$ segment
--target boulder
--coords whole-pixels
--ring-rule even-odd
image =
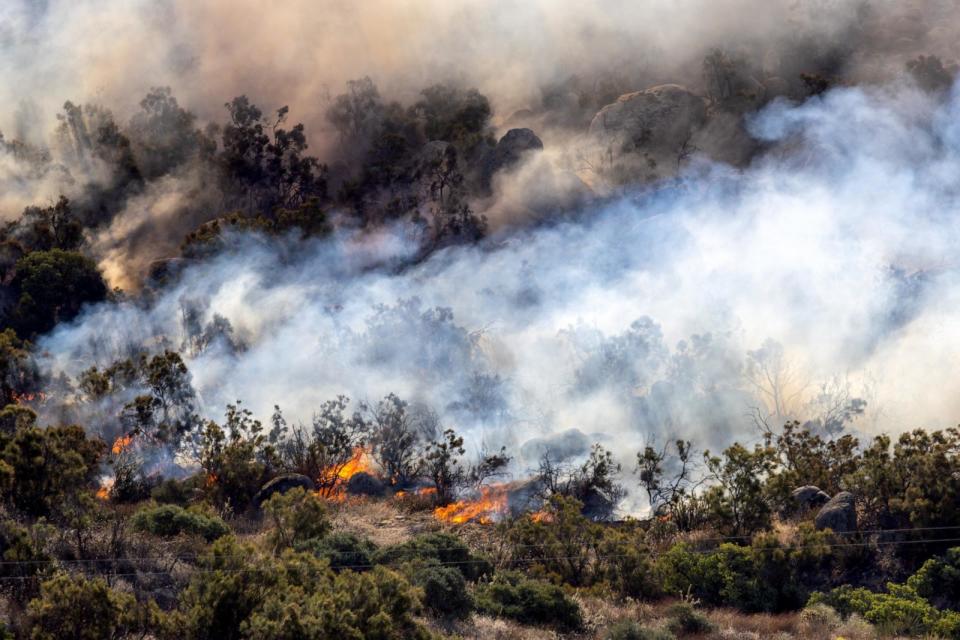
[[[300,474],[285,474],[276,477],[266,483],[254,497],[254,504],[259,508],[261,504],[277,493],[284,493],[297,487],[301,487],[307,491],[316,491],[316,486],[313,480],[307,476]]]
[[[812,485],[807,485],[794,489],[791,493],[791,497],[794,505],[797,511],[806,511],[813,508],[818,508],[829,502],[830,498],[829,494]]]
[[[857,515],[854,495],[849,492],[840,492],[833,497],[820,509],[815,518],[815,525],[818,530],[830,529],[838,533],[849,533],[857,530]]]
[[[378,478],[366,472],[359,472],[352,475],[349,479],[346,485],[346,490],[349,495],[383,496],[386,492],[386,485]]]
[[[594,116],[589,129],[590,135],[613,155],[635,152],[645,153],[653,157],[675,158],[694,133],[708,119],[705,101],[680,85],[666,84],[620,96],[617,101],[604,107]]]
[[[530,128],[515,128],[509,130],[498,142],[494,148],[485,159],[482,178],[484,186],[489,188],[492,177],[497,172],[515,166],[527,153],[542,151],[544,147],[542,141]]]

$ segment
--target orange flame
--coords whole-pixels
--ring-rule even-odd
[[[540,523],[543,522],[551,522],[553,518],[551,513],[547,511],[541,510],[542,511],[533,512],[529,514],[530,519],[534,522]]]
[[[443,507],[439,507],[434,510],[434,514],[439,520],[455,524],[461,524],[469,522],[477,522],[481,524],[490,524],[506,513],[508,504],[508,496],[507,485],[491,485],[481,487],[480,498],[473,500],[460,500]]]
[[[132,444],[133,440],[133,434],[124,436],[118,437],[114,442],[111,450],[114,455],[119,455]]]
[[[41,392],[20,394],[13,392],[12,396],[14,403],[19,404],[31,403],[35,401],[44,402],[47,397],[45,393]]]
[[[96,493],[96,497],[101,500],[109,500],[111,491],[115,483],[115,479],[111,478],[106,478],[102,480],[100,487]]]
[[[359,446],[354,448],[351,458],[341,468],[330,467],[322,471],[317,482],[322,486],[317,492],[318,496],[334,502],[344,502],[347,498],[345,487],[346,483],[355,475],[362,472],[371,473],[374,469],[370,447]]]
[[[353,452],[353,457],[338,471],[337,476],[340,481],[347,481],[354,475],[361,472],[371,472],[373,469],[373,464],[371,458],[370,449],[363,447],[356,447]]]

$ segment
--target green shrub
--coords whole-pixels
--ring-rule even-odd
[[[477,610],[493,616],[512,619],[525,624],[551,626],[561,630],[576,630],[582,626],[582,617],[579,605],[565,594],[562,588],[554,584],[528,578],[516,572],[504,572],[496,575],[491,582],[478,585],[475,598]]]
[[[859,614],[878,627],[882,633],[890,635],[909,635],[913,636],[932,633],[942,618],[946,618],[943,624],[947,626],[952,625],[952,620],[921,597],[910,586],[888,583],[888,593],[877,593],[864,588],[854,588],[848,585],[836,588],[828,593],[816,593],[811,596],[809,604],[813,605],[821,603],[831,606],[843,615]]]
[[[262,508],[274,525],[270,538],[275,550],[291,547],[311,539],[324,537],[330,530],[331,526],[323,500],[315,493],[306,491],[299,486],[284,493],[276,493],[263,503]]]
[[[674,636],[670,631],[662,629],[654,629],[642,626],[634,621],[625,620],[614,624],[608,631],[605,640],[674,640]]]
[[[491,565],[483,558],[473,555],[461,539],[451,533],[430,533],[420,535],[403,543],[382,548],[375,556],[375,563],[396,566],[409,563],[418,565],[427,564],[438,564],[456,566],[467,580],[475,580],[490,573]]]
[[[704,615],[696,610],[690,603],[682,602],[671,606],[668,612],[670,620],[668,625],[673,632],[680,635],[689,634],[696,634],[712,632],[716,626]]]
[[[916,573],[907,580],[907,584],[913,588],[917,593],[939,607],[954,609],[960,609],[960,546],[948,550],[945,555],[927,560]]]
[[[346,568],[356,571],[364,571],[371,567],[376,550],[376,546],[370,541],[348,533],[334,533],[321,538],[314,538],[296,545],[296,550],[312,553],[317,558],[326,559],[333,570],[340,570]]]
[[[138,604],[132,595],[112,590],[101,577],[90,580],[82,576],[60,574],[43,583],[40,597],[31,601],[27,612],[33,640],[58,640],[64,638],[72,638],[78,640],[100,640],[104,638],[118,638],[159,625],[160,614],[155,604]]]
[[[707,604],[715,606],[732,606],[748,612],[779,612],[798,609],[806,602],[812,589],[826,583],[829,576],[827,569],[830,558],[829,534],[802,527],[793,543],[785,547],[773,534],[759,534],[748,547],[726,542],[710,553],[703,553],[685,544],[677,544],[658,559],[656,569],[659,574],[663,591],[670,595],[690,593]]]
[[[467,585],[462,573],[456,569],[446,566],[427,566],[415,571],[413,578],[414,584],[422,589],[424,594],[423,601],[424,606],[438,616],[457,618],[463,618],[470,614],[473,607],[473,602],[467,590]]]
[[[800,623],[803,629],[811,634],[820,635],[826,632],[832,631],[840,626],[842,622],[841,618],[837,611],[825,603],[816,603],[803,609],[800,615]]]
[[[221,518],[185,509],[176,505],[169,504],[142,508],[132,518],[133,527],[137,530],[164,537],[170,537],[184,534],[201,536],[209,542],[221,537],[230,533],[230,528]]]

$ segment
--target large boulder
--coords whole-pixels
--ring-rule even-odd
[[[604,107],[594,116],[589,129],[590,134],[609,156],[621,156],[625,154],[638,153],[646,156],[646,160],[675,165],[677,159],[694,134],[708,118],[705,100],[681,86],[674,84],[666,84],[620,96],[617,101]]]
[[[838,533],[848,533],[857,531],[857,515],[854,495],[849,492],[840,492],[833,497],[820,509],[815,518],[815,525],[818,530],[830,529]]]
[[[383,496],[386,492],[386,486],[383,481],[373,475],[366,472],[359,472],[352,475],[347,482],[346,487],[347,494],[361,496]]]
[[[299,487],[307,491],[316,491],[316,486],[313,480],[307,476],[300,474],[291,473],[278,476],[266,483],[254,497],[254,503],[258,508],[266,501],[276,493],[285,493],[290,490]]]
[[[500,171],[508,169],[518,164],[526,154],[543,151],[543,144],[539,137],[529,128],[515,128],[509,130],[489,153],[484,161],[481,179],[484,188],[489,188],[494,174]]]
[[[794,489],[791,493],[792,502],[796,511],[807,511],[814,508],[819,508],[826,504],[830,499],[830,495],[813,485],[807,485]]]

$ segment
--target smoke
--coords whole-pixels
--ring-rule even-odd
[[[854,397],[867,400],[867,412],[853,416],[852,428],[869,433],[951,425],[958,415],[955,363],[960,355],[960,286],[957,269],[960,91],[941,102],[908,86],[837,89],[798,105],[779,100],[749,119],[749,130],[769,151],[742,170],[700,159],[674,180],[636,191],[576,219],[500,236],[481,246],[449,248],[412,267],[385,268],[418,251],[402,224],[374,236],[343,231],[324,241],[236,236],[222,255],[186,268],[177,281],[150,300],[98,305],[39,341],[48,373],[72,376],[94,364],[105,365],[134,347],[184,342],[183,305],[199,306],[203,323],[226,317],[244,350],[220,340],[187,357],[205,414],[214,418],[236,398],[262,418],[278,403],[291,418],[307,420],[321,402],[344,392],[356,401],[375,401],[391,392],[432,407],[473,446],[537,452],[552,441],[567,450],[583,439],[605,441],[629,466],[631,453],[652,439],[688,437],[704,448],[757,437],[752,416],[770,420],[811,419],[827,429]]]

